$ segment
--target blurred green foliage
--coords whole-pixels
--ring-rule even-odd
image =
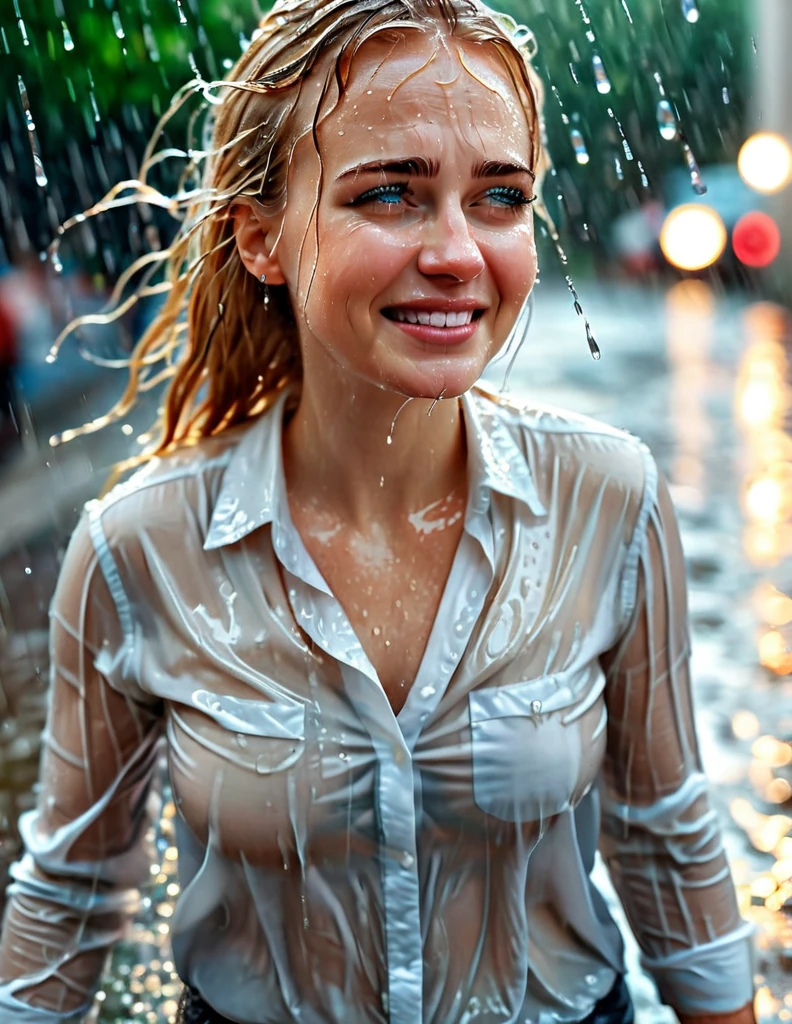
[[[206,78],[221,78],[239,54],[267,4],[251,0],[0,0],[0,82],[6,102],[0,132],[6,189],[0,219],[1,240],[13,257],[26,247],[41,249],[51,237],[58,222],[95,201],[116,180],[133,175],[147,137],[175,91],[198,71]],[[699,0],[700,19],[693,25],[683,15],[682,0],[590,0],[584,9],[582,0],[492,0],[498,6],[532,28],[540,44],[536,64],[548,86],[546,117],[550,149],[557,172],[546,191],[554,211],[570,230],[596,244],[616,214],[661,193],[663,177],[672,166],[685,167],[680,142],[663,140],[657,129],[658,77],[700,162],[733,160],[743,139],[754,55],[746,23],[748,0]],[[20,82],[24,85],[49,184],[37,186]],[[613,89],[606,95],[597,91],[592,62],[595,53],[600,57]],[[585,166],[577,162],[570,135],[579,130],[591,159]]]

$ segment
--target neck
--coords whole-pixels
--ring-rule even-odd
[[[309,374],[305,377],[299,405],[284,434],[284,459],[290,500],[303,507],[319,508],[364,534],[374,526],[400,528],[406,517],[466,487],[466,448],[460,400],[411,399],[357,380],[339,387],[326,378],[318,382]]]

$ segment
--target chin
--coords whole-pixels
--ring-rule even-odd
[[[409,398],[434,400],[441,397],[444,399],[458,397],[469,391],[478,381],[486,369],[487,361],[478,354],[472,355],[437,358],[407,367],[402,366],[381,383],[386,390],[392,390]]]

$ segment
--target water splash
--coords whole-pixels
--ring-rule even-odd
[[[47,187],[48,181],[41,157],[34,119],[31,111],[26,87],[21,76],[18,76],[18,85],[32,155],[34,166],[36,184],[42,188]]]
[[[698,162],[688,142],[684,140],[683,145],[683,152],[690,172],[691,182],[694,192],[700,196],[706,195],[708,190],[707,186],[703,180]]]
[[[668,141],[675,141],[678,137],[678,127],[675,114],[670,102],[666,99],[661,99],[657,108],[657,121],[659,132],[662,138]]]
[[[587,165],[590,161],[590,156],[587,150],[585,142],[582,134],[578,129],[573,129],[570,134],[570,137],[578,165]]]
[[[612,86],[601,58],[597,53],[592,58],[592,63],[596,85],[598,92],[603,95],[609,94],[612,90]]]
[[[587,340],[592,357],[596,361],[601,360],[601,351],[598,345],[589,321],[585,315],[577,292],[571,277],[567,275],[566,280],[568,288],[573,298],[573,302],[575,311],[584,321]]]
[[[690,24],[696,24],[700,19],[700,11],[697,4],[697,0],[681,0],[681,6],[683,15]]]

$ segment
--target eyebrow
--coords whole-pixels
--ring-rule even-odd
[[[339,175],[339,181],[372,173],[386,173],[423,178],[433,178],[438,177],[440,166],[438,161],[421,157],[410,157],[410,158],[388,161],[374,161],[355,166]],[[518,174],[528,174],[534,181],[537,177],[531,169],[519,163],[485,160],[473,167],[473,178],[506,177]]]

